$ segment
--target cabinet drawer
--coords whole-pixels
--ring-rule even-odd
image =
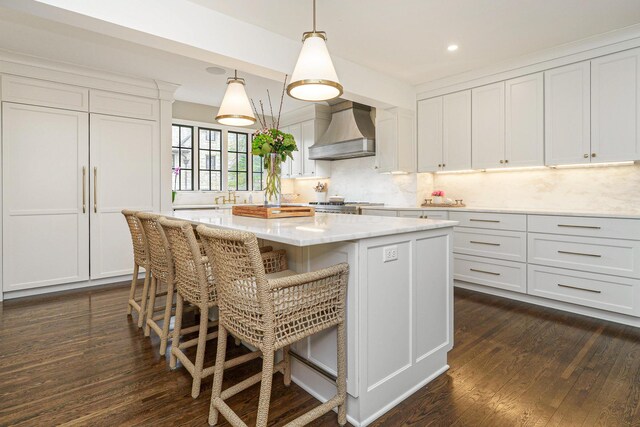
[[[11,102],[57,108],[79,111],[88,111],[88,90],[84,88],[41,80],[4,75],[2,78],[2,100]]]
[[[529,233],[528,238],[528,262],[536,264],[580,270],[584,271],[636,278],[640,277],[640,242],[625,240],[594,238],[545,234]]]
[[[620,313],[636,316],[640,316],[640,280],[630,279],[592,273],[573,271],[549,267],[529,265],[528,270],[528,293],[533,295]]]
[[[392,217],[396,217],[397,215],[397,211],[393,210],[377,209],[362,209],[362,214],[365,215],[385,216]]]
[[[526,264],[508,261],[496,260],[456,254],[454,257],[454,279],[458,280],[507,290],[522,293],[526,293]]]
[[[558,216],[528,215],[528,230],[532,232],[558,234],[592,237],[599,237],[640,240],[640,220],[633,219],[615,218],[578,217],[568,216]]]
[[[526,262],[526,232],[519,232],[455,227],[453,240],[454,244],[453,249],[454,253],[460,253],[469,255],[482,256],[513,261]]]
[[[459,225],[463,227],[469,227],[518,231],[526,231],[526,215],[520,214],[512,214],[490,213],[481,212],[477,213],[473,212],[453,212],[449,212],[449,219],[459,221]]]
[[[436,211],[414,210],[400,210],[396,212],[398,217],[408,217],[428,219],[433,219],[444,220],[448,219],[448,211]]]
[[[90,112],[94,113],[143,119],[148,120],[158,120],[158,114],[159,104],[158,100],[97,90],[91,90],[90,95]]]

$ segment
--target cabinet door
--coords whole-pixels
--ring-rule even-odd
[[[125,208],[135,210],[150,211],[159,210],[160,145],[157,123],[144,120],[91,114],[90,136],[91,140],[90,156],[91,162],[91,278],[111,277],[131,273],[133,266],[132,248],[128,229],[120,210]]]
[[[544,122],[543,73],[535,74],[505,81],[506,99],[505,134],[505,164],[510,167],[539,166],[544,165]]]
[[[448,95],[443,97],[443,164],[442,169],[446,171],[471,169],[471,91],[468,90]]]
[[[304,143],[302,135],[302,124],[298,123],[290,126],[289,131],[293,136],[297,144],[298,150],[293,152],[293,160],[291,160],[291,170],[290,175],[292,178],[302,176],[303,170],[303,163]]]
[[[302,172],[304,176],[315,176],[316,172],[316,161],[309,159],[309,147],[315,143],[315,124],[314,120],[304,121],[301,125],[302,127],[301,131],[302,133],[301,141],[302,145],[301,151],[302,155]]]
[[[588,61],[545,71],[545,164],[550,165],[589,163],[591,150],[590,119],[590,64]]]
[[[417,136],[418,140],[418,172],[432,172],[440,170],[440,166],[443,162],[443,97],[431,98],[433,99],[422,100],[418,102]]]
[[[397,170],[397,146],[398,142],[397,133],[397,115],[379,109],[376,124],[376,153],[379,172],[391,172]]]
[[[3,232],[3,280],[4,292],[87,280],[89,276],[89,224],[88,205],[86,181],[83,182],[83,170],[88,174],[88,113],[17,104],[4,102],[3,106],[2,129],[3,151]]]
[[[281,177],[284,178],[291,178],[291,161],[288,157],[281,165]],[[291,133],[291,128],[289,127],[284,127],[280,130],[285,133]],[[300,145],[300,143],[296,138],[296,143]],[[295,134],[294,137],[295,139]]]
[[[505,122],[504,81],[494,84],[472,89],[472,165],[474,169],[496,168],[502,167],[505,158],[504,145],[505,137],[504,126]]]
[[[640,107],[637,102],[640,97],[640,49],[635,49],[594,59],[591,63],[591,104],[592,162],[640,160]]]

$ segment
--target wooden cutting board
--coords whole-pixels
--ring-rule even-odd
[[[267,219],[276,218],[301,217],[309,217],[315,215],[315,209],[311,207],[301,206],[286,206],[276,207],[254,206],[232,206],[232,214],[238,216],[242,216]]]

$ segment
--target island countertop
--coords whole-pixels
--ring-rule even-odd
[[[263,219],[235,216],[228,210],[205,210],[201,209],[160,212],[165,217],[188,221],[194,224],[202,224],[216,227],[250,232],[262,239],[298,246],[308,246],[320,244],[362,239],[366,238],[407,233],[457,226],[455,221],[408,218],[383,217],[360,215],[349,215],[317,213],[312,217],[304,217],[273,219]]]

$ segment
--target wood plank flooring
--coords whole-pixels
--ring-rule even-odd
[[[451,369],[379,419],[376,426],[640,426],[640,329],[633,328],[458,289],[455,300],[455,347],[449,355]],[[127,285],[0,302],[0,425],[49,426],[110,426],[133,425],[174,426],[206,426],[211,386],[211,378],[204,381],[201,396],[195,400],[190,397],[191,378],[183,368],[170,372],[167,357],[158,355],[158,339],[147,339],[126,314]],[[279,373],[274,380],[269,425],[282,425],[319,403],[296,385],[286,388]],[[231,399],[228,404],[250,425],[254,424],[259,389],[257,385]],[[259,371],[261,361],[257,360],[225,373],[225,387]],[[336,415],[331,412],[313,424],[319,426],[337,426]],[[214,340],[207,348],[207,360],[212,364],[215,356]],[[236,354],[244,350],[230,342],[229,351]]]

